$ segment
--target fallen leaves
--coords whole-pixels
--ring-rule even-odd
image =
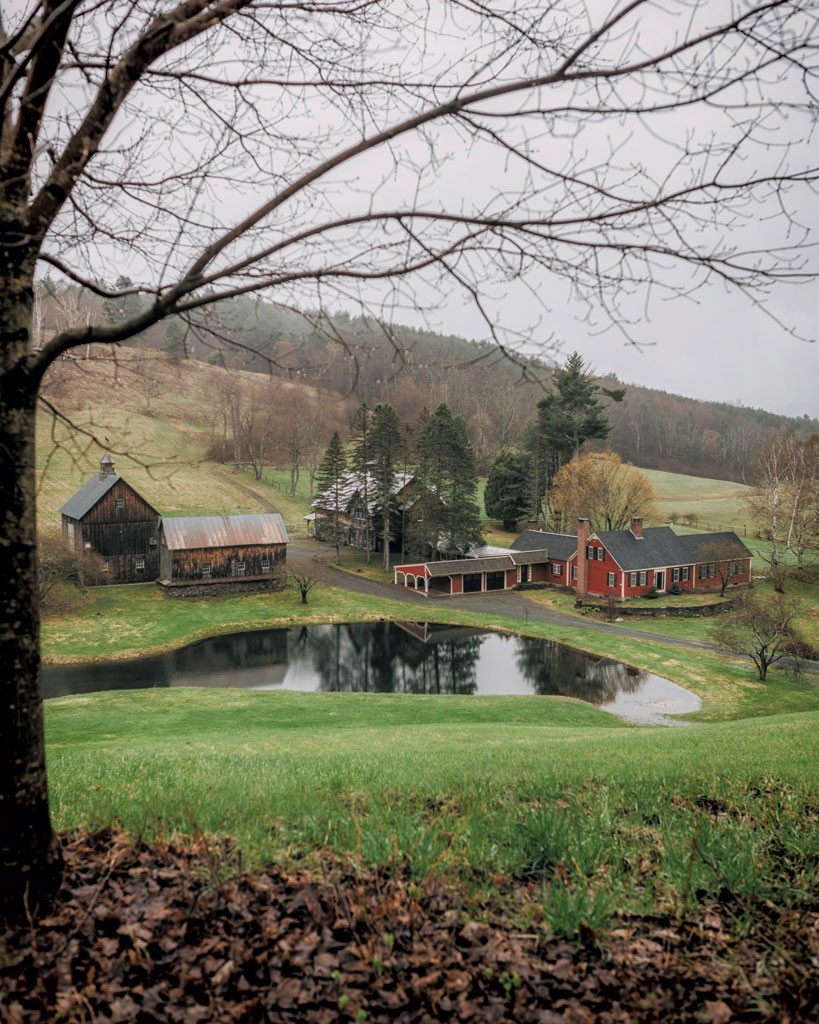
[[[791,919],[786,911],[775,912],[776,934],[788,936],[789,956],[770,956],[770,938],[735,937],[719,907],[704,908],[697,922],[666,918],[626,920],[605,936],[588,936],[579,945],[534,932],[520,934],[502,912],[478,921],[463,894],[431,884],[422,892],[393,873],[356,874],[328,861],[323,872],[277,870],[219,880],[210,850],[134,842],[118,833],[79,836],[67,845],[64,889],[50,916],[21,930],[0,932],[0,1020],[11,1022],[148,1022],[226,1024],[230,1022],[405,1022],[424,1024],[441,1021],[576,1024],[675,1020],[725,1024],[734,1020],[791,1022],[815,1020],[819,1011],[815,965],[819,956],[819,912]]]

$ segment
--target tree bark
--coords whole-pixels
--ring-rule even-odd
[[[6,275],[7,287],[0,295],[0,323],[2,371],[0,375],[0,479],[5,490],[0,527],[0,605],[5,611],[0,633],[0,698],[0,748],[3,752],[4,771],[0,773],[0,917],[8,919],[32,914],[46,904],[60,882],[61,854],[50,821],[45,765],[39,637],[39,600],[36,545],[35,422],[37,383],[30,372],[28,349],[32,303],[31,274],[25,269]],[[8,247],[2,246],[4,258],[8,259]]]

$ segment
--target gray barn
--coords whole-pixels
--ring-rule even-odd
[[[92,552],[100,557],[102,570],[106,583],[129,583],[157,580],[159,573],[158,537],[160,514],[121,477],[116,474],[114,460],[105,452],[100,462],[100,472],[79,489],[60,509],[63,535],[68,545],[78,554]]]

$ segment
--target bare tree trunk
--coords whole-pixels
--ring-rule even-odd
[[[4,610],[4,625],[0,635],[0,694],[0,743],[4,767],[0,775],[0,917],[11,918],[31,913],[55,891],[60,878],[61,854],[50,823],[45,767],[39,639],[39,601],[36,554],[35,419],[37,385],[30,380],[25,357],[30,326],[31,297],[30,276],[22,273],[6,277],[20,284],[16,295],[8,287],[0,296],[0,329],[5,343],[0,349],[3,373],[0,400],[0,476],[5,490],[0,529],[0,605]]]

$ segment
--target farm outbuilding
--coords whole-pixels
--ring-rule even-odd
[[[188,585],[237,584],[249,581],[259,584],[280,584],[284,575],[288,537],[281,515],[277,513],[260,514],[163,518],[160,529],[160,577],[162,582],[174,585]]]
[[[505,553],[485,556],[399,565],[394,568],[394,582],[424,593],[447,596],[508,590],[513,589],[523,584],[545,581],[548,557],[546,551],[523,552],[510,550]]]
[[[99,557],[102,574],[107,584],[155,581],[159,574],[158,536],[160,515],[137,491],[115,472],[115,462],[106,452],[100,462],[100,471],[73,495],[60,509],[62,532],[67,543],[77,554],[94,553]]]

